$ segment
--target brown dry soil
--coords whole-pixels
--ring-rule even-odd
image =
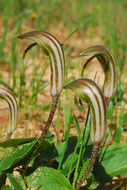
[[[49,113],[49,109],[44,111],[37,108],[36,109],[31,106],[29,106],[27,110],[27,114],[23,116],[23,111],[20,107],[18,111],[18,116],[17,127],[12,136],[12,138],[33,137],[39,137],[43,129]],[[70,57],[73,67],[69,69],[68,77],[75,76],[75,80],[79,78],[79,74],[81,71],[82,65],[85,59],[81,61],[77,58],[73,58],[86,48],[90,46],[99,44],[103,45],[103,41],[99,37],[99,32],[100,31],[96,30],[96,37],[90,39],[87,31],[81,34],[76,33],[65,43],[72,47],[75,47],[75,51],[70,54]],[[0,99],[0,142],[6,140],[7,135],[6,130],[8,123],[8,107],[7,103]],[[97,72],[96,80],[102,87],[104,80],[104,74],[102,69],[99,64],[94,64],[98,61],[93,60],[86,74],[87,77],[94,79],[95,73]],[[68,36],[65,28],[62,22],[61,22],[53,29],[47,31],[51,33],[62,43],[67,36]],[[28,84],[33,73],[33,67],[31,66],[33,58],[36,63],[37,63],[43,60],[42,55],[34,55],[34,58],[29,56],[26,57],[26,61],[28,66],[26,72],[26,76]],[[61,108],[60,113],[60,120],[61,126],[57,132],[56,125],[56,114],[51,127],[50,131],[54,134],[60,139],[63,133],[64,127],[63,112]],[[11,60],[7,59],[7,64],[3,64],[6,66],[2,66],[3,63],[0,61],[1,72],[5,81],[10,85],[12,84],[12,81],[10,80],[11,74],[10,72],[11,70],[9,62]],[[50,90],[50,84],[44,92],[38,95],[38,103],[40,104],[51,103]],[[87,110],[87,106],[85,103],[85,111],[81,112],[76,109],[75,105],[73,110],[77,117],[80,125],[83,127],[83,123],[86,116]],[[6,41],[6,45],[4,49],[5,53],[9,53],[11,46],[11,42],[10,44],[12,38],[16,37],[13,31],[13,27],[10,22],[10,28],[12,28],[12,31],[9,31]],[[26,47],[29,42],[20,41],[17,49],[19,58],[22,56],[21,51],[23,54],[24,47]],[[22,26],[22,33],[33,30],[28,22],[24,22]],[[50,80],[50,68],[48,67],[44,76],[43,80]],[[120,107],[116,107],[114,114],[114,118],[113,122],[116,123],[116,118],[120,111]],[[0,28],[1,30],[0,35],[1,39],[4,31],[3,25],[3,22],[4,21],[0,20]],[[123,76],[124,82],[124,89],[127,85],[127,71]],[[124,131],[121,141],[126,141],[127,137],[126,131],[125,133]],[[76,130],[74,125],[72,125],[71,130],[71,134],[76,134]],[[123,106],[125,113],[127,110],[127,105],[124,104]],[[30,117],[30,121],[26,119],[27,115],[31,116]],[[125,64],[124,69],[127,69],[127,64]],[[124,94],[125,98],[127,97],[127,94]],[[105,189],[111,189],[112,187],[108,186],[110,187]],[[112,139],[111,139],[109,143],[112,143]],[[4,87],[1,84],[0,87]],[[62,95],[61,97],[61,103],[62,101]],[[124,126],[126,130],[127,126]],[[80,61],[81,65],[79,66]],[[6,183],[9,184],[9,182]],[[119,73],[118,76],[119,78]]]
[[[31,137],[39,137],[44,127],[47,118],[49,113],[49,109],[45,111],[38,109],[39,108],[34,109],[30,105],[27,110],[27,114],[23,116],[23,111],[20,107],[18,111],[18,116],[17,127],[12,136],[12,138]],[[70,47],[75,47],[75,51],[70,54],[71,63],[71,67],[68,73],[68,77],[75,76],[75,79],[79,79],[83,61],[89,58],[84,58],[84,60],[80,58],[73,58],[86,48],[90,46],[99,44],[103,45],[103,41],[99,37],[99,32],[96,28],[96,37],[90,39],[87,31],[81,34],[77,33],[73,34],[69,40],[65,44],[69,44]],[[8,105],[2,100],[0,100],[0,141],[6,140],[6,130],[8,123]],[[87,71],[86,76],[89,78],[94,79],[95,74],[97,71],[96,82],[102,87],[104,80],[104,75],[103,71],[101,67],[96,60],[93,60],[90,66]],[[28,54],[25,61],[25,64],[27,61],[26,80],[28,85],[33,73],[32,61],[34,60],[37,64],[43,61],[42,55],[35,55],[31,58]],[[53,30],[49,28],[49,32],[53,34],[62,43],[67,36],[68,36],[64,26],[61,21]],[[12,80],[10,80],[11,74],[10,72],[11,70],[9,62],[10,60],[8,59],[6,64],[3,64],[6,66],[2,66],[2,62],[0,62],[1,72],[5,81],[10,85],[12,84]],[[38,103],[40,104],[51,103],[50,90],[50,85],[47,86],[45,92],[38,94]],[[50,129],[57,137],[61,136],[63,132],[64,128],[63,113],[61,108],[60,114],[60,118],[61,126],[58,132],[56,129],[56,114],[53,123]],[[13,31],[13,27],[10,22],[10,28],[12,28],[12,31],[9,31],[6,41],[5,50],[4,48],[5,53],[9,53],[11,48],[11,42],[10,44],[12,38],[16,37]],[[21,52],[23,53],[24,48],[29,44],[29,42],[19,41],[17,49],[19,58],[21,58]],[[79,119],[79,123],[83,126],[83,122],[86,116],[86,108],[84,112],[81,112],[74,108],[75,113]],[[25,21],[22,26],[22,33],[33,30],[30,25]],[[44,76],[42,80],[50,80],[50,68],[48,67]],[[1,39],[4,31],[3,23],[1,19],[0,26],[1,30],[0,37]],[[117,107],[114,114],[114,122],[116,122],[116,117],[119,112],[119,107]],[[127,86],[127,76],[124,75],[124,86]],[[72,126],[71,133],[76,133],[75,126]],[[30,120],[26,120],[27,115],[30,115]],[[127,109],[127,105],[123,105],[125,111]],[[126,136],[125,132],[122,139]],[[66,52],[64,57],[68,56]],[[127,64],[125,64],[125,69],[127,68]],[[0,87],[4,87],[1,84]],[[48,64],[49,65],[48,61],[46,60]],[[79,67],[79,63],[81,63],[80,65]],[[62,95],[61,100],[62,102]],[[125,96],[126,98],[126,93]]]

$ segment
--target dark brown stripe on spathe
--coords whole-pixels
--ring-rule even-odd
[[[54,60],[54,65],[55,63],[54,67],[55,65],[55,75],[56,89],[56,93],[58,93],[58,81],[59,83],[58,78],[58,70],[57,59],[55,54],[51,46],[47,43],[44,45],[46,45],[49,51],[52,55]],[[62,62],[61,55],[56,43],[55,43],[53,39],[49,38],[51,37],[45,33],[44,34],[43,32],[43,36],[47,38],[54,44],[58,51],[58,54],[60,59],[61,71],[63,71]],[[63,72],[61,72],[62,76],[61,75],[62,81],[63,84]],[[37,34],[33,35],[41,40],[39,36],[37,36],[35,35]],[[42,34],[39,33],[39,35],[42,35]],[[62,50],[61,46],[60,47]]]
[[[57,59],[56,59],[56,56],[51,46],[48,45],[46,44],[46,45],[49,51],[52,55],[53,56],[53,60],[54,60],[54,67],[55,67],[55,83],[56,83],[56,92],[58,93],[58,68],[56,63],[57,63]],[[51,65],[52,65],[51,57],[50,57]],[[52,84],[53,84],[53,77],[52,77]],[[52,69],[52,74],[53,74],[53,69]],[[49,55],[50,55],[50,54]],[[53,67],[52,67],[53,68]]]
[[[102,105],[104,112],[104,133],[105,135],[106,127],[106,116],[107,118],[106,111],[107,108],[106,107],[106,102],[101,91],[97,85],[96,86],[98,90],[98,94],[99,93],[102,101],[103,107]],[[101,127],[100,130],[102,133]],[[101,117],[101,119],[102,119],[102,118]],[[101,125],[100,124],[100,126],[101,126]],[[103,138],[103,137],[102,136],[102,138]]]
[[[63,53],[63,50],[59,42],[54,36],[50,34],[50,35],[45,35],[45,34],[49,34],[49,33],[46,33],[44,34],[45,37],[49,38],[56,47],[58,52],[60,60],[61,70],[62,71],[61,74],[62,74],[62,77],[61,77],[62,78],[62,83],[63,83],[63,78],[64,76],[63,76],[63,65],[64,63],[62,64],[62,58],[61,58],[61,54],[60,54],[59,48],[57,46],[56,42],[52,40],[52,38],[50,38],[50,35],[56,39],[59,44],[60,48],[62,52],[62,56],[63,56],[63,61],[66,61],[64,60],[64,53]],[[58,70],[58,69],[57,69]],[[63,85],[64,85],[64,84]]]
[[[92,91],[91,87],[89,87],[93,93],[97,102],[99,111],[99,117],[100,115],[99,120],[99,124],[100,136],[102,131],[101,126],[102,118],[101,113],[101,109],[99,101],[97,95]],[[91,84],[90,83],[90,85],[91,85]],[[97,90],[98,92],[98,89]],[[100,94],[100,93],[99,92],[99,94]],[[102,100],[102,97],[101,98]]]
[[[93,107],[93,102],[91,101],[92,105],[92,107],[90,104],[91,109],[94,111],[93,116],[93,122],[94,122],[93,125],[94,136],[94,140],[95,142],[95,137],[97,129],[97,124],[96,115],[95,111],[96,112],[94,105]],[[88,87],[87,81],[85,85],[87,86],[87,88],[91,89],[89,90],[92,91],[93,94],[95,95],[93,92],[94,91],[90,88],[90,87],[89,85]],[[89,98],[91,100],[91,98],[87,95]],[[95,98],[96,100],[96,97]],[[97,101],[98,103],[98,100]],[[94,121],[95,120],[95,123]],[[100,121],[99,120],[99,122],[100,122]]]
[[[93,102],[91,101],[91,98],[88,95],[87,93],[85,93],[86,95],[90,99],[90,102],[89,103],[90,103],[90,106],[92,110],[94,110],[93,116],[94,116],[93,121],[95,120],[94,124],[93,123],[94,139],[95,139],[95,134],[96,134],[97,127],[96,124],[97,124],[97,121],[96,121],[96,115],[95,112],[97,111],[95,109],[93,105]],[[80,88],[83,88],[84,87],[84,84],[88,89],[90,89],[90,91],[92,91],[93,92],[93,90],[90,88],[87,83],[89,83],[89,81],[88,80],[86,81],[86,80],[82,80],[82,81],[80,80],[80,84],[77,85]],[[96,95],[94,93],[93,94]],[[92,106],[91,106],[92,103]],[[96,97],[95,98],[96,99]],[[95,124],[95,125],[94,125]]]
[[[64,59],[64,55],[63,50],[60,43],[53,35],[47,32],[41,31],[31,31],[33,32],[29,32],[23,35],[22,35],[18,37],[22,38],[33,35],[33,36],[37,37],[36,34],[42,35],[43,32],[43,36],[48,38],[55,46],[57,49],[60,59],[61,70],[63,71],[63,65],[64,63],[62,65],[61,53],[60,55],[59,47],[58,49],[56,42],[49,36],[51,36],[55,39],[56,39],[56,40],[60,46],[61,51],[62,50],[63,55],[62,55],[63,57],[63,61],[66,61]],[[63,78],[64,80],[63,76],[64,78],[63,73],[62,71],[62,78],[61,76],[62,80],[63,83]],[[38,38],[41,40],[39,37]]]
[[[102,93],[101,89],[96,85],[96,82],[95,84],[97,89],[98,89],[98,93],[99,93],[102,101],[104,113],[104,132],[105,134],[106,126],[106,120],[107,114],[106,116],[107,111],[106,102],[105,98]],[[92,83],[91,82],[91,84],[92,84]],[[101,117],[101,119],[102,119],[102,118]]]
[[[106,102],[104,98],[101,90],[97,85],[95,82],[90,79],[84,78],[82,78],[77,80],[73,83],[75,84],[76,82],[81,82],[79,84],[77,83],[76,86],[80,88],[85,85],[87,85],[88,82],[91,86],[92,84],[95,89],[95,86],[97,90],[100,95],[102,102],[104,110],[104,126],[105,124],[104,128],[104,132],[106,128]]]
[[[14,114],[16,112],[14,103],[12,99],[7,95],[6,95],[8,98],[12,103],[14,110]]]

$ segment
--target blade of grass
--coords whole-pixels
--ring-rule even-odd
[[[56,137],[57,145],[59,141],[59,130],[61,125],[60,118],[60,113],[61,105],[60,96],[58,100],[57,110],[57,114],[56,127],[57,136]]]
[[[61,156],[61,159],[58,166],[58,170],[60,170],[62,165],[63,160],[65,152],[66,151],[69,138],[70,129],[72,120],[72,112],[70,112],[68,126],[68,128],[66,132],[65,144],[64,149]]]
[[[12,39],[11,48],[11,68],[12,74],[13,86],[13,90],[15,90],[16,86],[16,70],[17,58],[17,54],[16,49],[17,41],[15,38],[13,41]]]
[[[74,116],[74,123],[76,127],[77,131],[78,137],[75,149],[72,157],[71,164],[69,168],[67,179],[69,180],[71,173],[74,160],[77,150],[78,149],[81,138],[81,132],[79,124],[77,119],[75,115]]]

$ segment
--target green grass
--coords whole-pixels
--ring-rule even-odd
[[[22,32],[26,32],[30,30],[43,30],[51,32],[54,36],[56,34],[61,37],[63,32],[66,38],[61,39],[66,56],[65,81],[65,85],[78,77],[81,69],[81,64],[79,67],[82,58],[73,60],[70,55],[74,54],[78,55],[83,49],[80,48],[80,43],[78,46],[74,45],[76,40],[81,39],[86,39],[86,42],[89,42],[91,46],[96,44],[96,39],[100,39],[103,45],[110,49],[116,58],[118,75],[117,89],[116,94],[112,97],[110,107],[107,114],[109,127],[112,127],[111,123],[114,123],[113,136],[111,137],[114,143],[120,143],[121,140],[127,143],[127,135],[123,140],[122,136],[124,131],[124,127],[127,125],[126,112],[126,107],[127,101],[126,96],[127,86],[126,88],[127,72],[126,58],[127,46],[126,40],[127,36],[126,28],[127,24],[127,13],[126,9],[127,5],[127,0],[112,0],[108,1],[86,0],[59,0],[36,1],[30,0],[28,1],[24,0],[20,1],[10,0],[1,0],[0,13],[1,30],[0,37],[0,64],[1,68],[0,77],[0,85],[9,89],[16,95],[18,102],[18,106],[21,112],[18,123],[20,126],[20,123],[24,117],[29,116],[26,122],[25,137],[29,137],[29,121],[34,118],[30,110],[34,113],[39,113],[40,121],[44,123],[45,119],[42,114],[49,111],[50,103],[50,98],[48,102],[41,102],[38,98],[39,94],[45,94],[46,98],[50,96],[46,89],[51,85],[45,78],[49,65],[49,59],[35,47],[30,51],[24,61],[22,58],[23,48],[16,37]],[[84,146],[84,138],[87,143],[84,133],[84,123],[86,120],[86,126],[88,125],[87,118],[81,124],[78,120],[77,115],[86,117],[86,107],[84,108],[78,104],[78,99],[74,99],[68,90],[63,90],[61,99],[59,99],[57,110],[55,127],[57,135],[54,142],[59,146],[60,143],[64,141],[63,151],[57,168],[61,172],[64,161],[64,158],[69,140],[70,136],[71,126],[74,125],[75,129],[74,135],[78,136],[74,151],[71,158],[72,162],[68,170],[67,177],[74,186],[78,178],[81,171],[81,166],[86,146],[86,143]],[[30,68],[32,68],[32,74],[29,76],[26,74]],[[75,171],[73,171],[73,165],[76,158],[78,163],[75,166]],[[62,128],[63,130],[62,138],[59,134]],[[77,71],[76,76],[72,75],[73,71]],[[86,131],[87,137],[88,135],[89,129],[87,126]],[[76,154],[79,148],[79,154],[77,159]],[[10,69],[8,72],[6,69],[6,64]],[[112,128],[110,128],[108,133],[112,133]],[[1,136],[3,129],[0,129],[0,135]],[[61,116],[62,114],[63,123],[61,123]],[[86,48],[86,44],[84,44],[84,49]]]

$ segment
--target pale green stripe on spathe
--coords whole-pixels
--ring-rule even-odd
[[[17,104],[16,100],[10,92],[4,89],[0,89],[0,97],[7,101],[7,102],[9,106],[9,120],[7,130],[7,134],[8,138],[10,138],[12,134],[16,127],[17,119]]]
[[[66,85],[65,88],[68,88],[75,92],[79,97],[82,100],[90,104],[90,108],[91,124],[91,132],[90,134],[92,143],[99,143],[104,139],[106,131],[106,111],[107,113],[106,106],[106,101],[104,96],[101,90],[97,85],[96,83],[89,79],[82,78],[74,81]]]
[[[29,32],[24,34],[18,37],[22,39],[27,38],[32,40],[36,42],[42,49],[43,51],[45,48],[44,54],[46,51],[46,56],[48,51],[49,54],[51,63],[51,79],[52,77],[51,86],[51,92],[52,96],[59,95],[64,85],[64,75],[65,69],[64,56],[63,51],[61,45],[57,39],[52,35],[49,33],[42,31],[32,31],[34,32]],[[29,48],[28,49],[29,51]]]
[[[117,79],[116,62],[114,57],[112,53],[106,48],[104,46],[98,45],[96,46],[92,46],[86,49],[82,52],[81,51],[80,56],[85,56],[89,55],[87,56],[93,55],[93,58],[97,58],[101,64],[102,65],[104,66],[105,76],[105,80],[104,93],[105,97],[110,98],[108,97],[112,97],[112,96],[115,92],[116,91]],[[89,62],[86,62],[87,65],[83,67],[83,70],[85,70]]]

